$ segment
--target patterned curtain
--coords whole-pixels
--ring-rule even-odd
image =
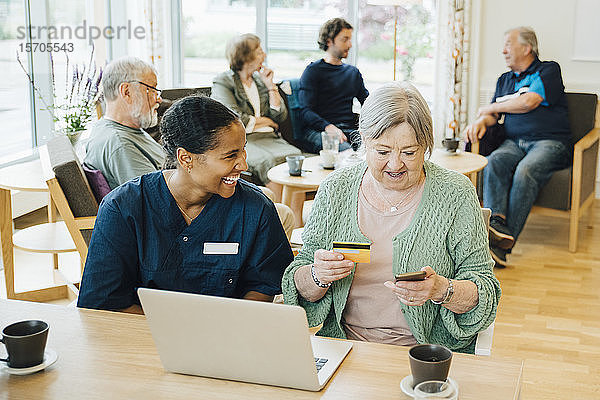
[[[469,76],[468,71],[470,56],[470,30],[471,0],[448,0],[445,18],[446,22],[442,27],[438,45],[445,51],[441,54],[443,58],[442,74],[444,78],[442,82],[444,86],[442,96],[440,122],[444,122],[443,137],[458,137],[464,130],[467,124],[467,108]]]
[[[146,36],[146,60],[152,64],[156,69],[160,80],[167,76],[167,67],[165,64],[164,30],[165,22],[164,20],[165,16],[163,0],[143,0],[144,21]]]

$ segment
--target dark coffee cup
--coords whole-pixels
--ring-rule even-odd
[[[26,368],[38,365],[43,362],[49,327],[47,323],[39,320],[27,320],[12,324],[4,328],[0,340],[5,345],[8,356],[7,359],[0,359],[0,361],[7,362],[8,367],[13,368]]]
[[[446,381],[451,364],[452,352],[447,348],[443,346],[434,344],[420,344],[412,347],[409,351],[410,366],[413,379],[413,387],[422,382],[427,381]]]
[[[450,152],[455,152],[458,148],[460,142],[458,139],[452,138],[447,138],[442,140],[442,143],[446,150]]]
[[[305,158],[305,156],[301,155],[294,155],[292,156],[287,156],[286,159],[288,166],[289,170],[289,174],[292,176],[301,176],[302,174],[302,165]]]

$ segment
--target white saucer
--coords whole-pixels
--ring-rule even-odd
[[[453,151],[449,151],[444,149],[446,155],[449,156],[456,156],[460,154],[461,152],[458,148],[457,150],[452,152]]]
[[[322,169],[329,170],[333,170],[335,169],[335,165],[330,167],[327,167],[325,166],[321,163],[319,163],[319,165]]]
[[[12,368],[8,367],[4,362],[0,363],[0,372],[4,371],[10,374],[17,375],[26,375],[34,373],[42,370],[50,366],[56,362],[58,357],[56,352],[50,348],[46,348],[44,355],[44,359],[42,363],[38,365],[26,368]]]
[[[402,380],[400,384],[401,390],[407,395],[411,397],[414,397],[413,379],[412,375],[409,375],[402,379]],[[447,382],[453,385],[457,392],[459,388],[458,383],[454,380],[452,378],[448,377]]]

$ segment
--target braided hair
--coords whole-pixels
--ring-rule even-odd
[[[206,96],[193,95],[178,100],[171,105],[162,118],[160,125],[161,138],[166,155],[164,169],[177,168],[177,149],[181,147],[193,154],[202,154],[217,147],[219,142],[219,133],[239,120],[238,116],[223,104]]]

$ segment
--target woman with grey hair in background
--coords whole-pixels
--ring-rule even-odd
[[[325,180],[320,187],[302,237],[304,246],[285,272],[282,283],[285,303],[304,306],[310,326],[323,325],[317,335],[401,345],[412,345],[418,343],[438,343],[455,351],[474,352],[476,334],[494,322],[500,292],[499,283],[494,275],[486,231],[475,189],[467,178],[460,174],[440,167],[424,159],[432,152],[433,140],[432,120],[428,106],[416,88],[406,83],[390,83],[381,87],[367,98],[362,108],[359,129],[367,157],[366,162],[336,171]],[[333,250],[333,241],[370,243],[370,263],[354,263]],[[424,279],[417,281],[394,280],[397,274],[424,271]]]
[[[275,192],[280,194],[282,186],[270,184],[267,173],[270,168],[286,161],[286,156],[301,154],[300,150],[287,142],[278,133],[279,126],[287,116],[287,109],[273,80],[274,74],[273,70],[263,65],[266,55],[261,46],[260,39],[255,34],[244,34],[229,40],[226,50],[226,55],[230,65],[230,70],[218,75],[213,82],[211,97],[226,105],[238,115],[245,127],[247,138],[247,160],[250,171],[257,177],[261,184],[265,185]]]

